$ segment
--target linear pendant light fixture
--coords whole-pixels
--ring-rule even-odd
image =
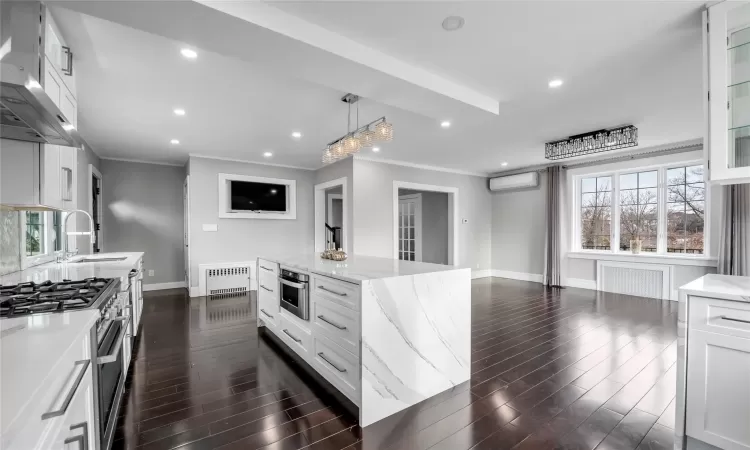
[[[624,148],[634,147],[638,145],[638,130],[635,126],[630,125],[621,127],[604,130],[600,130],[572,136],[566,139],[545,143],[545,159],[556,160],[597,153]]]
[[[385,141],[391,141],[393,137],[393,125],[387,122],[385,116],[379,118],[360,127],[359,125],[358,104],[357,107],[357,113],[356,128],[351,132],[351,106],[359,101],[359,96],[350,93],[342,97],[341,100],[348,104],[347,129],[347,133],[335,140],[327,144],[326,148],[323,152],[322,161],[325,164],[329,164],[357,153],[360,149],[372,147],[376,142]]]

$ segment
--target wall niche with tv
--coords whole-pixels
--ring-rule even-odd
[[[296,181],[292,180],[241,175],[220,173],[218,178],[219,188],[219,218],[258,219],[296,219]]]

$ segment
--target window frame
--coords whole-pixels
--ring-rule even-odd
[[[54,234],[51,229],[54,225],[53,211],[38,211],[43,213],[44,229],[44,235],[45,253],[41,253],[33,256],[27,256],[26,237],[27,230],[26,211],[22,211],[21,221],[21,269],[24,270],[31,267],[46,263],[55,261],[63,252],[63,250],[54,250]],[[64,211],[61,216],[60,228],[64,222],[66,213]],[[60,235],[63,240],[66,238],[61,231]]]
[[[571,229],[572,233],[571,251],[575,253],[598,255],[628,255],[636,258],[641,257],[647,258],[656,256],[674,258],[683,258],[692,259],[709,257],[710,247],[710,238],[711,184],[707,181],[708,176],[705,161],[700,159],[692,159],[684,161],[655,164],[633,167],[586,172],[573,175],[571,179],[573,185],[570,191],[572,198],[570,204],[573,208]],[[703,165],[704,175],[704,223],[703,228],[704,240],[702,253],[667,253],[667,171],[671,169],[694,166]],[[620,250],[620,176],[657,170],[657,251],[634,254],[629,250]],[[612,203],[610,234],[610,250],[584,249],[581,244],[581,180],[587,178],[593,178],[607,176],[612,177]]]

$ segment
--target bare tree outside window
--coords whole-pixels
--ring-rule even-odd
[[[667,252],[674,253],[693,253],[702,254],[704,250],[705,187],[703,166],[699,165],[667,169]]]
[[[630,250],[632,241],[641,240],[641,250],[647,252],[657,252],[658,220],[658,171],[651,171],[620,175],[619,180],[620,212],[620,236],[619,249],[624,250]]]
[[[612,179],[609,175],[604,177],[587,178],[581,179],[581,248],[586,249],[609,250],[611,246],[610,238],[611,230],[611,211]]]

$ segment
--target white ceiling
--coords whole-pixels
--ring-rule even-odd
[[[376,157],[481,173],[497,172],[505,160],[509,163],[505,170],[544,162],[544,142],[592,130],[632,123],[639,128],[641,148],[697,139],[702,136],[702,99],[700,2],[555,2],[289,2],[273,4],[279,11],[319,26],[348,43],[353,42],[439,76],[442,80],[499,100],[499,114],[479,113],[469,108],[436,99],[438,90],[418,90],[396,83],[398,74],[346,66],[347,61],[277,34],[250,39],[229,26],[258,27],[250,22],[211,20],[195,23],[188,14],[208,17],[204,10],[189,11],[179,2],[161,2],[164,22],[155,11],[124,13],[117,9],[130,2],[84,2],[54,8],[54,14],[75,52],[79,101],[79,125],[84,138],[103,156],[182,164],[190,153],[314,168],[320,166],[320,151],[326,143],[345,132],[346,107],[338,99],[349,90],[371,97],[361,102],[362,121],[385,115],[394,123],[395,137]],[[447,15],[461,15],[467,21],[463,29],[448,34],[439,26]],[[198,50],[198,60],[186,61],[178,52],[187,42]],[[566,82],[557,90],[548,89],[547,82],[557,76]],[[174,117],[172,109],[179,106],[187,109],[186,117]],[[453,125],[448,131],[439,127],[440,118],[450,119]],[[299,142],[290,138],[293,129],[305,134]],[[275,152],[271,161],[261,156],[266,149]],[[79,11],[129,24],[124,26]],[[182,141],[178,147],[168,144],[173,137]],[[186,29],[167,28],[186,22]]]

